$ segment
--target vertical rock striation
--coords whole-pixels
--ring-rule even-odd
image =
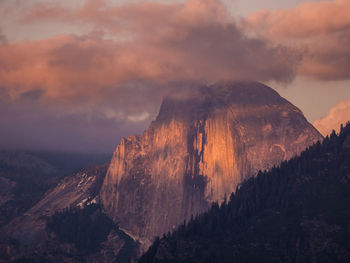
[[[225,196],[233,192],[242,181],[252,176],[259,170],[266,170],[299,153],[311,144],[322,138],[318,131],[305,119],[302,112],[270,88],[260,83],[247,82],[245,83],[224,83],[199,88],[185,99],[168,98],[163,101],[158,117],[141,136],[130,136],[123,138],[115,151],[100,192],[100,197],[106,211],[122,228],[147,246],[154,236],[170,231],[180,223],[194,215],[207,209],[211,202],[223,200]]]

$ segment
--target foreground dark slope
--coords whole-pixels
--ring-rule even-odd
[[[214,204],[209,212],[201,215],[187,224],[181,226],[174,232],[156,240],[139,262],[294,262],[350,262],[350,122],[341,131],[339,136],[333,134],[322,143],[318,143],[308,149],[298,157],[282,163],[280,167],[274,168],[268,172],[260,173],[254,178],[248,180],[230,197],[228,202],[221,205]]]

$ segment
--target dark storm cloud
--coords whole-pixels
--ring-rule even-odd
[[[141,132],[146,124],[142,122],[134,123],[106,117],[104,114],[96,112],[92,114],[80,113],[61,114],[38,105],[33,100],[32,94],[15,102],[8,102],[2,92],[2,98],[0,101],[0,147],[3,149],[16,149],[25,150],[29,149],[54,150],[80,152],[112,152],[122,137],[128,135],[132,132]]]

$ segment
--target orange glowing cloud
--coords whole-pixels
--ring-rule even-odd
[[[278,45],[262,39],[249,37],[237,27],[219,0],[190,0],[183,3],[175,3],[143,2],[118,6],[110,6],[107,1],[89,1],[78,8],[68,9],[57,4],[40,4],[26,11],[22,21],[29,23],[43,19],[62,20],[89,23],[95,26],[91,34],[81,36],[69,35],[34,41],[23,41],[15,43],[8,43],[0,46],[0,81],[11,97],[15,99],[32,90],[41,90],[43,99],[47,98],[67,104],[74,103],[91,105],[98,104],[113,97],[118,104],[128,106],[119,97],[131,92],[133,88],[128,91],[127,83],[144,81],[155,85],[154,93],[159,93],[157,99],[164,94],[168,82],[211,82],[221,80],[266,80],[287,81],[292,78],[300,57],[295,50]],[[130,109],[138,106],[130,105]]]
[[[0,16],[13,19],[14,27],[3,28],[5,33],[19,28],[19,38],[15,33],[7,38],[0,29],[0,127],[1,147],[14,147],[66,149],[87,151],[94,150],[112,149],[121,136],[143,130],[156,113],[162,97],[168,93],[179,94],[178,89],[198,83],[209,83],[221,80],[248,80],[289,82],[297,73],[320,79],[350,79],[350,29],[349,0],[324,1],[315,3],[307,2],[294,9],[258,12],[241,20],[233,19],[219,0],[192,0],[168,2],[152,1],[113,5],[109,0],[89,0],[81,1],[3,0]],[[315,126],[334,127],[340,123],[333,118],[340,115],[336,109],[329,116],[316,122]],[[45,31],[50,29],[75,28],[71,31],[81,33],[56,35]],[[31,25],[40,32],[33,32],[33,40],[11,41],[28,37],[27,27],[21,25]],[[44,39],[38,39],[43,35],[54,36]]]
[[[249,24],[255,28],[259,28],[270,35],[278,37],[288,37],[295,38],[302,37],[307,37],[311,35],[327,34],[337,32],[341,32],[350,28],[350,16],[349,12],[350,8],[350,0],[332,0],[334,1],[310,2],[305,2],[292,9],[281,9],[273,11],[262,10],[253,14],[248,17]]]
[[[243,26],[246,29],[259,35],[263,35],[268,38],[284,45],[298,47],[304,51],[303,60],[299,68],[298,73],[318,79],[329,80],[339,80],[350,79],[350,0],[332,0],[334,1],[310,2],[306,2],[292,9],[283,9],[272,11],[260,11],[255,13],[244,19]]]

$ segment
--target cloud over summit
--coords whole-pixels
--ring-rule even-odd
[[[70,1],[66,0],[3,0],[0,4],[0,14],[12,29],[28,37],[14,38],[8,35],[8,27],[0,31],[0,97],[6,98],[2,108],[11,110],[0,112],[1,126],[7,125],[8,138],[27,138],[23,129],[12,132],[19,123],[52,123],[51,128],[33,129],[31,135],[37,138],[26,139],[33,145],[43,137],[42,133],[53,133],[63,139],[70,133],[78,141],[85,133],[88,138],[106,133],[110,139],[115,129],[117,138],[142,129],[156,114],[163,96],[182,88],[190,83],[212,83],[218,81],[240,80],[273,81],[288,83],[298,74],[325,80],[350,79],[350,45],[348,0],[325,1],[317,3],[306,3],[294,9],[258,12],[246,18],[234,18],[220,0],[152,1],[129,1],[95,0]],[[108,145],[106,140],[98,145]],[[57,127],[67,127],[66,131]],[[45,144],[50,145],[49,138]]]
[[[143,2],[114,6],[103,0],[95,1],[88,0],[81,6],[72,9],[51,2],[47,4],[41,3],[24,12],[23,22],[32,23],[42,20],[64,21],[91,24],[93,30],[88,34],[79,36],[75,35],[58,36],[47,39],[9,43],[0,47],[0,80],[3,86],[13,98],[32,89],[43,89],[43,97],[67,102],[74,101],[82,95],[91,103],[102,100],[105,92],[112,89],[116,92],[125,84],[136,80],[166,84],[170,82],[188,81],[211,82],[221,80],[242,80],[251,79],[263,81],[273,80],[280,81],[288,81],[293,77],[296,66],[300,59],[295,51],[262,39],[249,37],[237,27],[225,8],[218,0],[190,0],[180,3]]]

